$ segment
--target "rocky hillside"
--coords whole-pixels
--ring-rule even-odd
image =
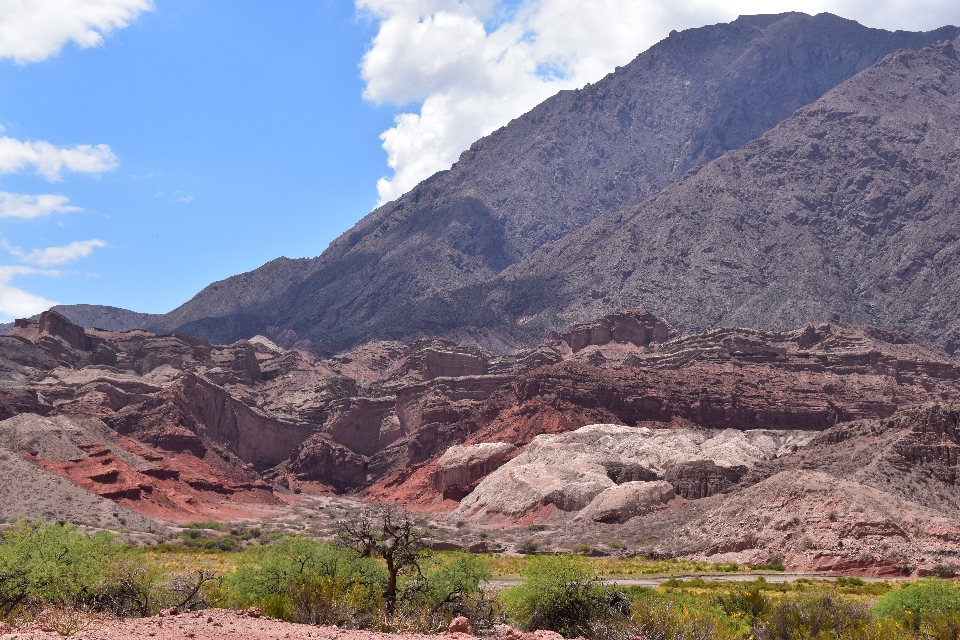
[[[680,338],[664,323],[644,311],[624,311],[550,335],[539,347],[505,357],[436,337],[412,343],[371,342],[322,361],[300,350],[286,351],[262,337],[225,346],[186,336],[82,329],[52,311],[35,321],[21,320],[11,335],[0,338],[0,446],[21,466],[29,460],[38,475],[57,474],[80,488],[145,514],[172,518],[235,512],[276,503],[275,488],[297,492],[364,491],[371,498],[407,502],[428,509],[450,510],[486,476],[541,434],[561,434],[591,423],[708,429],[822,430],[845,421],[891,415],[900,406],[934,400],[960,400],[960,370],[950,358],[903,335],[837,323],[813,325],[783,333],[723,329]],[[658,478],[671,471],[666,462],[657,467]]]
[[[581,278],[568,279],[565,295],[547,302],[531,294],[551,270],[567,266],[557,255],[581,255],[561,247],[522,263],[531,253],[606,214],[640,203],[695,168],[753,140],[800,108],[898,49],[917,49],[960,34],[953,26],[927,33],[885,32],[828,14],[789,14],[742,17],[735,22],[676,32],[599,82],[575,91],[562,92],[472,146],[449,171],[432,177],[398,200],[375,210],[313,260],[276,260],[255,271],[212,284],[180,308],[161,316],[132,315],[112,308],[58,307],[58,311],[82,324],[116,330],[137,327],[163,332],[176,330],[222,343],[263,333],[285,347],[297,343],[325,356],[374,337],[407,340],[436,333],[470,339],[504,352],[540,338],[545,327],[556,328],[628,306],[622,300],[648,293],[633,282],[646,280],[644,269],[603,265],[628,286],[620,297]],[[649,294],[643,300],[686,330],[742,320],[722,305],[741,305],[738,286],[723,286],[696,323],[686,313],[687,306],[702,307],[699,294],[674,296],[670,303]],[[792,317],[748,318],[753,326],[795,325],[839,313],[845,320],[866,320],[847,307],[803,299]],[[493,289],[485,289],[490,302],[488,313],[476,316],[474,290],[513,265]],[[771,164],[769,181],[788,183],[798,176]],[[684,250],[682,238],[656,248],[670,259]],[[615,229],[616,218],[605,218],[591,233]],[[875,313],[868,318],[880,324],[899,324]],[[516,324],[526,315],[536,316],[532,325]],[[574,290],[590,304],[569,300]],[[665,279],[661,287],[680,286],[679,281]],[[580,246],[585,236],[561,246]],[[668,232],[653,227],[643,235]],[[825,123],[842,128],[846,120]]]
[[[813,318],[835,317],[905,331],[937,343],[951,353],[960,346],[960,317],[956,312],[960,260],[960,61],[953,45],[946,43],[917,52],[901,51],[855,76],[752,142],[693,172],[641,205],[607,215],[506,270],[486,291],[490,318],[474,317],[474,322],[502,326],[512,321],[532,332],[595,316],[610,307],[644,305],[686,333],[716,326],[792,327]],[[476,290],[463,296],[474,301],[480,296]]]
[[[539,525],[548,544],[610,538],[644,540],[644,552],[746,562],[782,561],[795,568],[894,573],[945,563],[960,553],[960,500],[956,480],[960,439],[960,363],[902,333],[831,321],[782,332],[724,328],[680,337],[665,322],[641,310],[628,309],[549,335],[538,347],[505,356],[437,337],[409,343],[375,341],[320,361],[305,351],[283,349],[262,336],[224,346],[184,335],[80,328],[53,311],[36,321],[20,320],[11,335],[0,337],[0,469],[20,479],[0,487],[0,517],[26,516],[145,530],[160,527],[155,521],[249,518],[279,510],[297,494],[347,493],[376,501],[395,502],[476,528]]]

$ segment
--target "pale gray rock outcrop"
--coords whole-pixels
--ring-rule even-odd
[[[623,523],[633,517],[653,511],[673,499],[676,494],[672,485],[668,482],[660,480],[651,482],[633,481],[609,488],[598,495],[579,513],[578,517],[605,523]]]
[[[760,460],[769,460],[802,447],[817,434],[801,431],[750,430],[655,429],[604,424],[589,425],[565,434],[537,436],[520,454],[491,473],[461,503],[456,513],[465,517],[503,516],[519,519],[547,505],[564,512],[588,511],[582,515],[603,521],[622,521],[639,514],[650,505],[669,499],[665,484],[675,490],[669,483],[637,480],[663,478],[671,467],[697,461],[709,461],[722,468],[751,467]],[[627,486],[602,498],[608,490]]]

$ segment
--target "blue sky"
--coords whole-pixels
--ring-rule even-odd
[[[254,268],[278,256],[313,257],[380,202],[393,199],[433,172],[448,167],[468,144],[560,90],[596,80],[674,30],[730,20],[742,13],[827,10],[882,28],[927,29],[960,21],[960,4],[952,0],[918,0],[908,7],[896,0],[723,1],[719,0],[358,0],[303,0],[211,2],[200,0],[38,0],[28,3],[0,3],[0,300],[0,321],[38,312],[49,302],[106,304],[150,312],[167,312],[213,281]]]
[[[112,304],[149,312],[169,311],[212,281],[251,269],[280,255],[314,256],[377,203],[376,181],[384,172],[384,155],[378,135],[392,124],[393,110],[364,100],[358,66],[376,23],[358,18],[352,4],[341,2],[283,3],[283,11],[262,11],[251,2],[208,3],[164,0],[129,26],[106,37],[104,46],[84,49],[69,43],[59,55],[34,64],[0,63],[0,120],[6,136],[22,140],[45,140],[57,145],[108,144],[119,168],[96,175],[63,171],[61,181],[52,183],[28,170],[0,177],[0,191],[63,195],[83,210],[30,219],[0,219],[0,232],[8,244],[26,251],[96,238],[106,243],[81,260],[51,267],[63,272],[61,276],[18,275],[15,285],[52,301]]]

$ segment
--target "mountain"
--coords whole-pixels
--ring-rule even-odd
[[[450,170],[436,174],[399,199],[375,210],[333,243],[318,258],[301,260],[278,259],[254,271],[214,283],[170,314],[120,319],[116,310],[104,309],[100,319],[94,307],[57,307],[58,312],[87,324],[114,329],[141,327],[163,332],[178,331],[226,343],[262,332],[284,345],[299,343],[325,355],[372,337],[409,338],[437,333],[472,339],[501,350],[514,349],[544,328],[542,321],[531,333],[518,328],[512,316],[504,325],[495,313],[473,323],[473,300],[462,296],[497,279],[509,267],[515,275],[538,249],[622,208],[640,203],[694,169],[754,139],[833,88],[898,49],[916,49],[960,35],[955,26],[924,33],[878,31],[829,14],[786,14],[742,17],[731,23],[675,32],[602,80],[575,91],[564,91],[471,146]],[[506,307],[527,305],[527,301],[503,300]]]
[[[460,308],[481,308],[477,301],[485,298],[488,317],[475,310],[471,322],[500,326],[522,322],[525,330],[535,332],[599,315],[601,309],[644,305],[685,333],[716,326],[793,327],[812,318],[836,318],[903,331],[938,344],[952,354],[960,345],[960,317],[956,314],[960,284],[960,62],[951,42],[917,51],[899,51],[827,93],[757,139],[692,172],[641,205],[608,214],[510,267],[484,288],[464,293]]]

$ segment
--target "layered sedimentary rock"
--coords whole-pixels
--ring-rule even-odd
[[[447,498],[459,500],[469,494],[480,480],[501,466],[517,452],[517,447],[508,443],[482,443],[464,447],[455,445],[451,447],[437,460],[433,478],[433,488]]]
[[[562,519],[580,526],[625,526],[682,512],[670,505],[726,499],[769,476],[765,467],[790,456],[819,431],[892,415],[899,407],[934,400],[960,401],[960,372],[951,358],[904,335],[831,321],[784,332],[726,329],[678,337],[660,320],[641,310],[626,310],[549,337],[538,347],[506,356],[433,338],[406,344],[376,341],[323,360],[301,350],[286,350],[263,337],[219,346],[185,336],[83,329],[51,314],[39,322],[22,322],[12,335],[0,339],[0,409],[14,418],[0,423],[0,446],[43,477],[57,474],[98,499],[109,499],[147,514],[185,519],[225,517],[278,503],[274,492],[364,492],[368,499],[400,502],[419,509],[452,511],[509,522]],[[944,427],[901,440],[902,464],[941,455],[936,482],[950,481],[952,448],[943,446]],[[560,465],[531,460],[545,435],[561,441],[551,446]],[[584,436],[583,424],[605,423],[602,447]]]

